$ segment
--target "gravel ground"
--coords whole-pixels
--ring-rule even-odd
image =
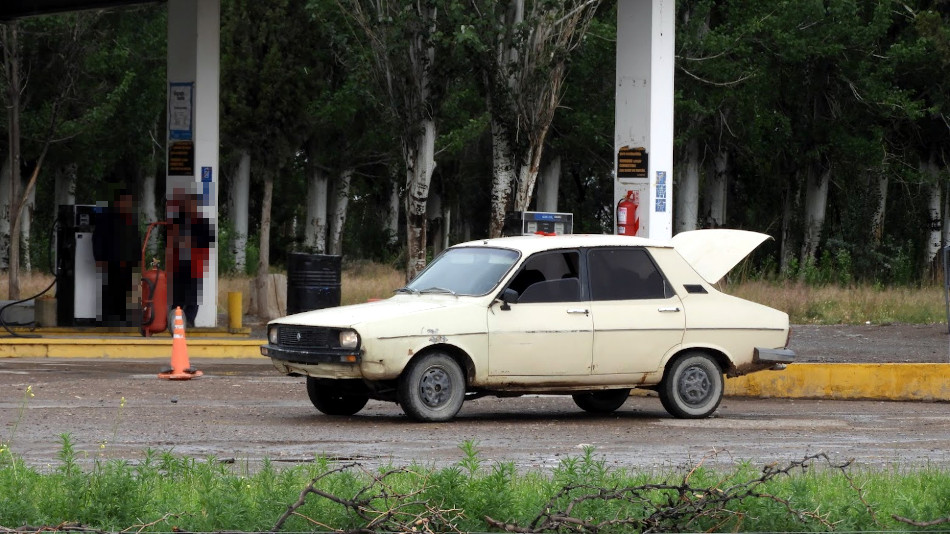
[[[946,323],[926,325],[890,323],[877,325],[793,325],[790,346],[796,352],[799,362],[828,363],[950,363],[950,337]]]

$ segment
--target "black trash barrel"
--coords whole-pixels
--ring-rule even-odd
[[[287,278],[287,313],[292,314],[330,307],[339,306],[341,302],[341,256],[301,253],[290,253],[288,257]]]

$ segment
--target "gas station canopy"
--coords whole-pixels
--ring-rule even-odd
[[[158,3],[165,0],[3,0],[0,4],[0,22],[25,17],[91,9],[104,9],[150,3]]]

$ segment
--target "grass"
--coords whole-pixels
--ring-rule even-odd
[[[742,283],[724,286],[723,291],[741,298],[761,303],[786,312],[793,324],[863,324],[869,321],[874,324],[893,323],[928,324],[946,322],[946,315],[944,291],[942,287],[934,285],[919,287],[880,287],[868,285],[844,286],[813,286],[793,281],[772,282],[768,281],[747,281]]]
[[[944,289],[938,285],[925,285],[921,287],[858,285],[845,286],[827,285],[815,286],[795,281],[774,281],[752,280],[739,283],[724,284],[721,289],[727,293],[786,311],[794,324],[863,324],[869,321],[876,324],[888,323],[931,324],[946,321]],[[391,266],[368,262],[353,262],[344,267],[341,284],[342,304],[352,304],[390,297],[395,289],[405,284],[404,273]],[[235,290],[243,294],[243,306],[246,313],[250,304],[249,293],[251,279],[247,277],[226,277],[219,279],[218,304],[221,313],[227,310],[227,294]],[[52,279],[49,275],[23,274],[21,278],[21,296],[33,295],[48,286]],[[7,294],[7,277],[0,277],[0,299],[5,299]]]
[[[651,526],[658,531],[906,531],[910,526],[895,519],[894,515],[921,521],[950,517],[950,471],[934,468],[881,471],[859,470],[818,457],[760,467],[740,462],[732,470],[712,470],[699,465],[687,470],[643,472],[612,468],[590,448],[578,456],[565,458],[553,471],[518,473],[510,463],[482,461],[475,442],[460,444],[465,456],[458,464],[440,470],[417,465],[366,470],[357,465],[340,465],[318,456],[312,463],[279,469],[267,462],[255,471],[206,458],[198,460],[149,449],[138,464],[115,460],[96,461],[91,469],[79,470],[76,458],[84,453],[75,450],[68,435],[61,436],[60,462],[42,471],[27,466],[9,450],[0,456],[0,530],[23,526],[74,525],[109,531],[161,532],[176,531],[269,531],[285,517],[280,529],[287,532],[349,530],[372,526],[381,531],[463,532],[499,530],[491,520],[549,531],[566,531],[603,522],[603,532],[632,532]]]

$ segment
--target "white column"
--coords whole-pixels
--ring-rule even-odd
[[[630,191],[635,191],[639,199],[637,215],[640,219],[639,236],[668,241],[672,236],[672,197],[674,38],[675,25],[674,0],[619,0],[618,4],[615,150],[614,215],[616,219],[616,204]]]
[[[200,195],[200,210],[216,231],[217,227],[219,168],[219,83],[220,61],[220,0],[168,0],[168,55],[167,72],[169,107],[166,200],[170,202],[176,193],[182,192]],[[216,298],[217,290],[217,242],[210,249],[199,301],[199,311],[195,322],[196,326],[215,326],[217,322]]]

